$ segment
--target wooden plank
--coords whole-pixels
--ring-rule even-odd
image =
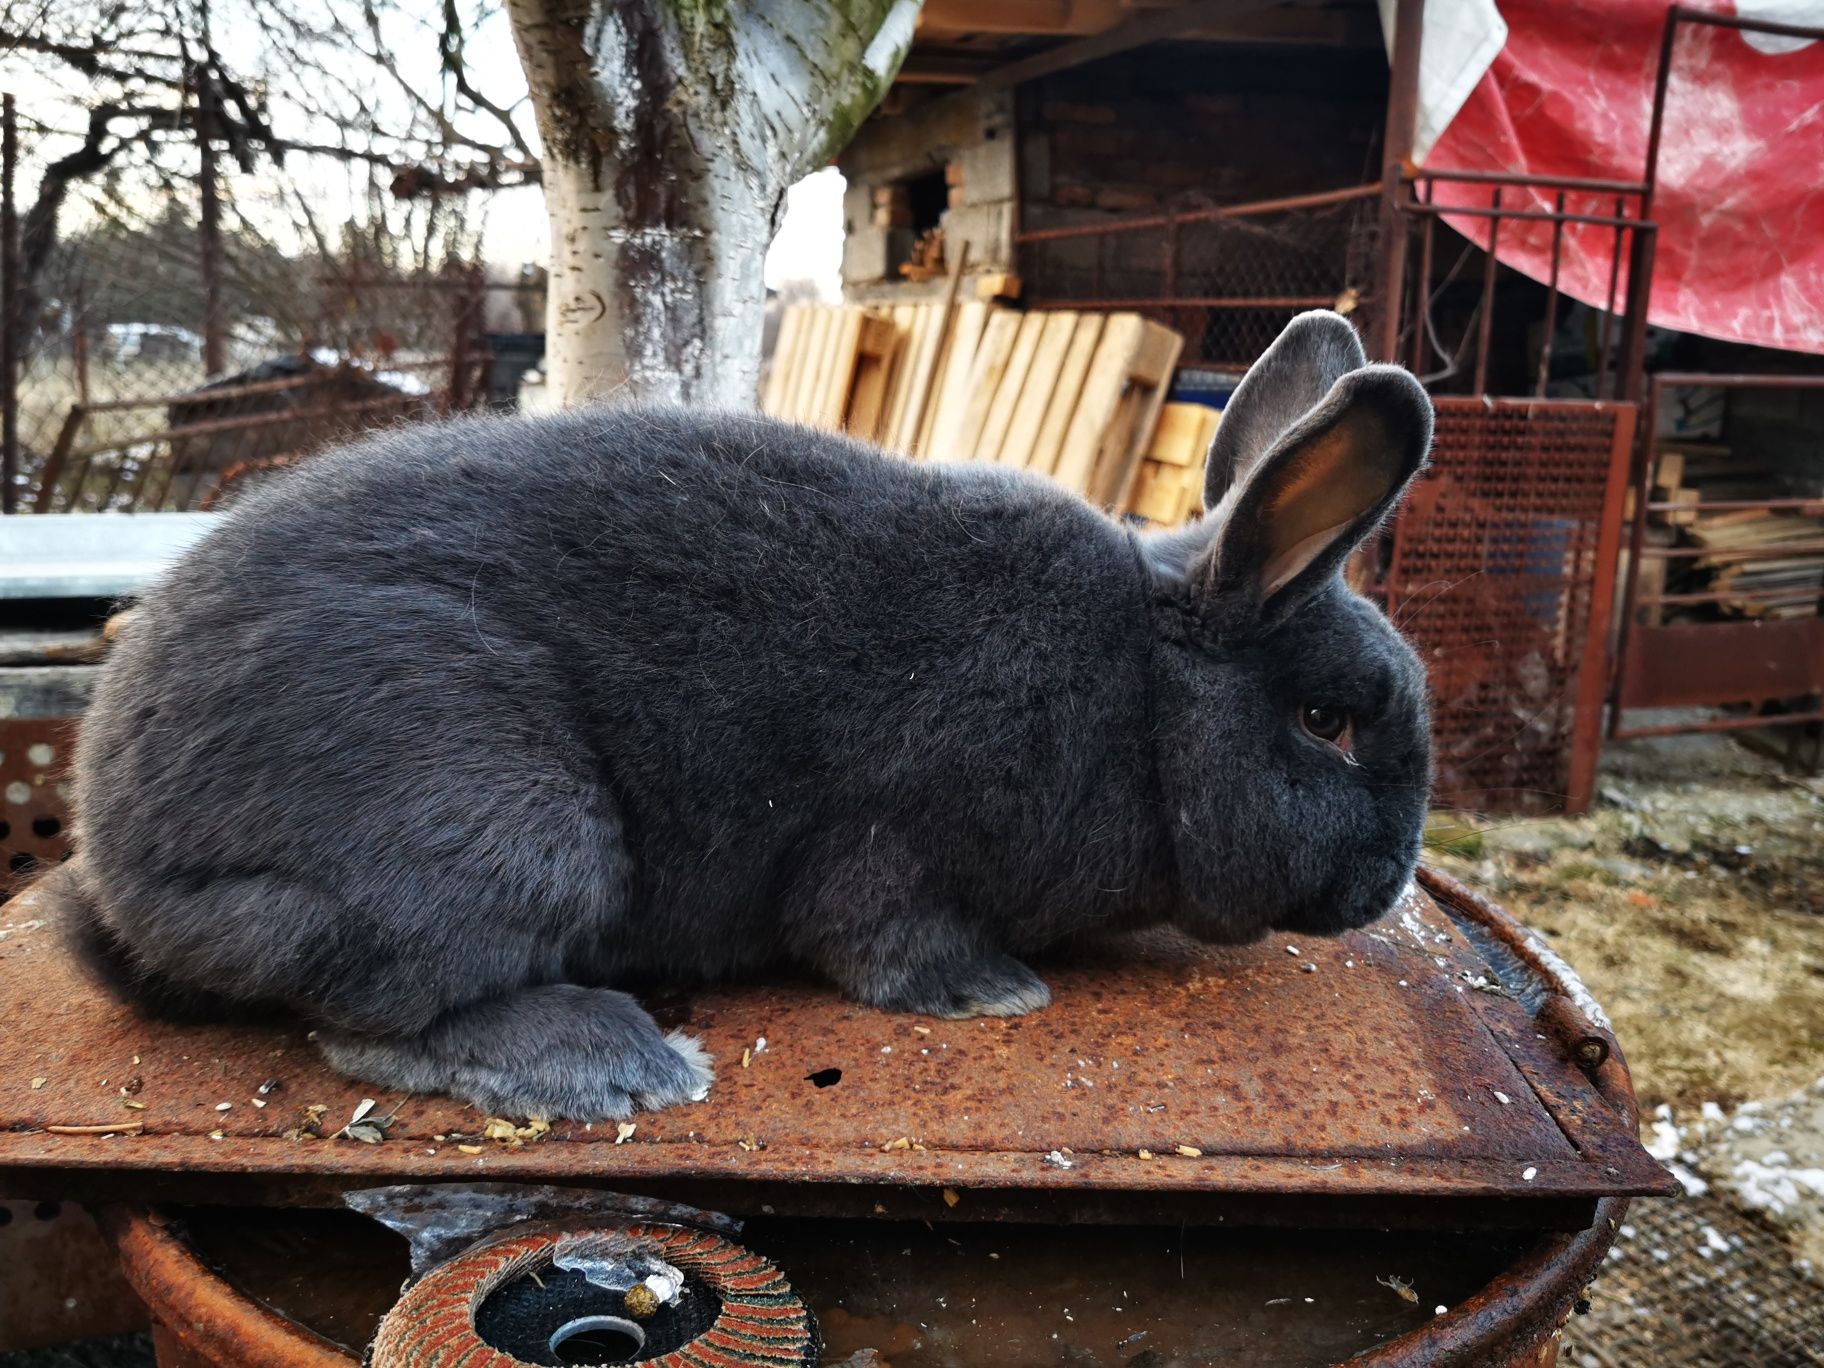
[[[833,431],[840,430],[847,410],[850,391],[859,361],[859,346],[865,315],[859,307],[846,307],[839,311],[835,326],[835,340],[821,378],[817,405],[812,420],[815,425]]]
[[[766,387],[761,406],[763,412],[773,416],[781,416],[785,398],[790,388],[790,378],[795,374],[796,358],[805,319],[806,310],[804,305],[790,305],[785,308],[781,317]]]
[[[1067,487],[1087,495],[1104,438],[1116,415],[1127,386],[1131,363],[1144,337],[1145,320],[1134,314],[1114,314],[1107,318],[1071,419],[1059,460],[1052,474]]]
[[[908,423],[908,414],[918,360],[932,325],[933,310],[928,306],[910,306],[907,310],[905,328],[900,340],[900,357],[894,381],[894,393],[881,443],[890,449],[905,454],[910,454],[904,438]]]
[[[1023,315],[1003,310],[990,318],[977,351],[969,382],[968,402],[957,430],[954,458],[961,460],[977,459],[976,454],[994,397],[1016,341]]]
[[[915,448],[920,459],[940,459],[934,453],[934,440],[940,415],[944,388],[950,373],[952,359],[961,348],[972,360],[974,347],[979,340],[979,328],[973,339],[959,337],[959,328],[967,310],[972,313],[983,307],[975,301],[959,301],[952,312],[941,341],[931,387],[927,395],[923,417]]]
[[[1124,429],[1111,433],[1091,486],[1091,499],[1103,506],[1115,509],[1125,507],[1142,454],[1150,439],[1172,375],[1183,347],[1182,334],[1147,320],[1137,352],[1130,362],[1126,399],[1132,412]]]
[[[905,434],[908,451],[916,457],[918,440],[924,434],[926,412],[942,346],[949,333],[969,255],[969,243],[965,241],[956,246],[941,304],[937,306],[933,332],[916,361],[911,395],[908,402],[908,427]]]
[[[795,421],[805,422],[812,411],[818,371],[831,340],[834,326],[834,310],[820,306],[813,309],[802,348],[785,416]]]
[[[1008,362],[989,408],[982,434],[976,445],[976,459],[990,461],[1006,460],[1002,449],[1028,378],[1046,323],[1046,316],[1036,312],[1023,315]],[[1020,454],[1015,452],[1014,463],[1021,463]]]
[[[1060,374],[1080,317],[1070,310],[1044,314],[1043,330],[1006,436],[1001,445],[998,459],[1009,464],[1030,465],[1045,416],[1055,402],[1070,403],[1075,394],[1059,394]]]
[[[1053,396],[1027,458],[1027,468],[1055,476],[1069,428],[1104,330],[1106,316],[1101,314],[1080,314],[1056,380]]]
[[[860,440],[876,441],[884,414],[887,392],[897,340],[897,331],[890,317],[869,313],[865,318],[858,346],[858,365],[844,422],[845,430]]]
[[[1143,463],[1135,484],[1135,491],[1128,510],[1159,524],[1169,526],[1177,524],[1181,492],[1181,467],[1148,460]]]
[[[916,307],[909,305],[899,305],[892,308],[889,315],[894,329],[893,350],[889,366],[886,393],[883,400],[883,411],[875,440],[885,447],[890,444],[895,412],[902,406],[913,331],[917,315]]]
[[[958,443],[958,433],[969,403],[974,362],[992,310],[990,306],[979,301],[964,301],[958,308],[933,410],[933,420],[926,448],[927,459],[962,459]]]
[[[1201,467],[1207,455],[1208,446],[1216,427],[1217,411],[1201,404],[1180,402],[1163,404],[1145,458],[1180,466],[1195,465]]]

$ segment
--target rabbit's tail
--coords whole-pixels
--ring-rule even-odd
[[[197,1024],[245,1015],[246,1009],[217,995],[183,985],[157,972],[138,958],[103,914],[103,896],[93,885],[79,857],[62,864],[33,883],[33,893],[63,935],[72,952],[105,987],[152,1018],[180,1024]]]

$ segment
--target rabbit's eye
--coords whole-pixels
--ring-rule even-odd
[[[1316,705],[1304,708],[1300,714],[1300,724],[1306,732],[1315,738],[1335,744],[1348,729],[1350,719],[1344,710],[1326,705]]]

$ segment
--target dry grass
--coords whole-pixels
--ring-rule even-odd
[[[1815,1080],[1824,1067],[1824,796],[1727,742],[1682,738],[1616,752],[1602,786],[1606,797],[1588,817],[1471,825],[1428,855],[1432,862],[1476,884],[1546,936],[1584,978],[1614,1019],[1644,1110],[1662,1101],[1682,1107],[1780,1096]]]

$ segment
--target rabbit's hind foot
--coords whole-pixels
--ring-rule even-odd
[[[570,985],[546,985],[452,1009],[415,1036],[369,1036],[325,1028],[318,1033],[319,1046],[334,1068],[356,1079],[413,1092],[444,1092],[465,1099],[490,1116],[562,1118],[583,1121],[625,1117],[637,1109],[652,1110],[706,1098],[714,1076],[711,1060],[694,1038],[678,1033],[664,1034],[646,1011],[624,992]]]
[[[928,967],[903,976],[881,993],[863,992],[862,997],[883,1009],[954,1019],[988,1016],[1011,1017],[1038,1011],[1051,1003],[1050,990],[1034,971],[1012,956],[994,955]]]

